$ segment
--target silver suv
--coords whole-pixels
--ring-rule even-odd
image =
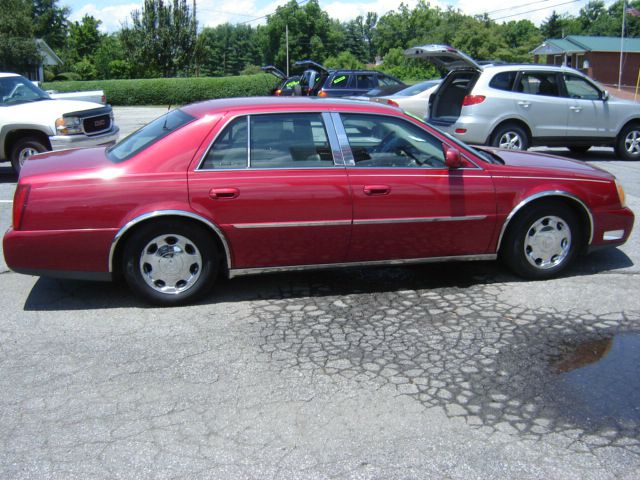
[[[405,55],[411,58],[427,59],[450,71],[429,100],[429,116],[425,120],[468,143],[485,144],[503,148],[525,150],[531,146],[564,146],[575,152],[585,152],[592,146],[612,146],[619,157],[629,160],[640,160],[640,106],[636,103],[615,98],[590,78],[571,68],[546,65],[480,65],[465,54],[445,45],[426,45],[405,50]]]

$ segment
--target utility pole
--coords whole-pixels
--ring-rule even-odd
[[[289,39],[288,28],[288,24],[285,24],[285,28],[286,46],[286,74],[288,78],[289,76]]]
[[[621,90],[621,86],[623,65],[624,36],[625,31],[626,15],[626,0],[623,0],[622,8],[623,12],[621,33],[620,46],[619,72],[618,79],[618,90]]]

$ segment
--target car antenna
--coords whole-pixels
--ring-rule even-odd
[[[168,114],[171,109],[172,105],[170,103],[167,110],[167,113],[165,114],[165,118],[163,126],[163,130],[166,130],[167,128],[167,126]]]

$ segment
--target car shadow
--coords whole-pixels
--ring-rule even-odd
[[[533,149],[536,153],[542,153],[586,162],[593,161],[625,161],[624,159],[617,157],[613,150],[614,149],[598,149],[596,150],[592,149],[583,153],[574,153],[563,147],[545,147],[547,148]]]
[[[196,303],[196,305],[276,299],[370,294],[406,290],[421,290],[451,288],[465,289],[478,285],[488,285],[496,283],[517,283],[526,281],[512,274],[498,262],[462,262],[390,267],[351,268],[305,272],[277,273],[218,280],[212,292]],[[145,303],[133,295],[124,283],[92,282],[39,278],[25,300],[24,311],[93,310],[123,308],[158,308]],[[619,249],[609,249],[604,251],[596,252],[583,259],[566,273],[563,277],[586,276],[633,266],[631,259]]]
[[[16,183],[18,179],[18,176],[12,168],[11,166],[6,166],[2,165],[4,166],[0,166],[0,183]]]

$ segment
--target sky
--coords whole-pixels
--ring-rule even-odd
[[[554,10],[560,14],[567,13],[575,16],[589,0],[512,0],[512,6],[505,7],[506,1],[499,0],[430,0],[429,4],[443,8],[450,6],[460,9],[463,13],[471,15],[488,12],[493,19],[499,22],[514,20],[529,19],[538,25],[548,17]],[[254,26],[265,23],[265,19],[250,21],[273,12],[278,6],[286,4],[288,0],[196,0],[199,27],[213,26],[227,22],[234,23],[249,22]],[[112,32],[120,29],[122,24],[129,18],[132,11],[141,7],[143,0],[88,0],[63,0],[59,3],[71,8],[71,21],[80,21],[84,15],[89,14],[102,21],[101,28],[103,32]],[[369,11],[377,12],[379,16],[398,8],[401,0],[320,0],[320,6],[332,17],[345,22]],[[418,0],[404,0],[405,4],[412,8]]]

